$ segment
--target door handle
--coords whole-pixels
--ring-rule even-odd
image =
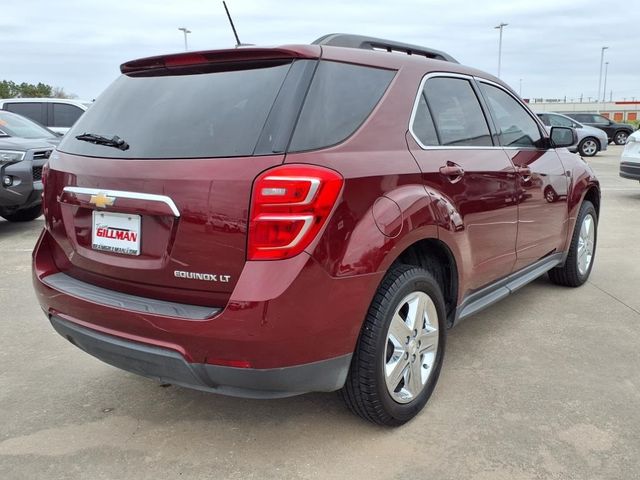
[[[532,170],[527,166],[516,166],[515,169],[516,169],[516,173],[520,175],[523,181],[526,182],[530,180],[532,175]]]
[[[448,162],[447,165],[440,167],[440,173],[446,177],[451,183],[455,183],[461,180],[465,173],[463,168],[451,162]]]

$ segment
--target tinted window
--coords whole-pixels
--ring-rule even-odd
[[[552,126],[553,126],[573,127],[574,123],[571,119],[559,115],[555,115],[551,114],[549,115],[548,115],[551,127]]]
[[[420,95],[418,104],[412,126],[412,131],[424,146],[430,146],[439,145],[439,143],[431,114],[429,111],[424,93],[423,91]]]
[[[609,119],[600,115],[593,115],[592,118],[591,122],[596,124],[607,125],[610,123]]]
[[[394,75],[394,71],[335,62],[324,61],[319,63],[304,104],[290,146],[290,150],[299,151],[319,148],[337,144],[352,134],[364,121],[379,101]]]
[[[469,81],[457,78],[438,77],[427,80],[424,89],[427,104],[432,115],[439,139],[441,145],[460,146],[491,146],[492,142],[488,126],[477,97]]]
[[[1,131],[10,136],[26,138],[55,138],[55,135],[41,126],[26,118],[6,112],[0,111],[0,131]]]
[[[75,154],[124,158],[175,158],[241,156],[251,155],[271,107],[291,64],[287,63],[250,69],[182,75],[178,74],[141,77],[123,75],[112,84],[80,118],[60,144],[59,150]],[[124,151],[114,148],[78,141],[75,136],[86,132],[110,137],[117,135],[129,144],[130,148]]]
[[[577,120],[577,121],[585,123],[593,123],[593,119],[591,115],[583,114],[574,114],[571,116]]]
[[[46,125],[46,121],[41,103],[23,103],[4,103],[4,109],[8,111],[22,115],[35,121],[41,124]]]
[[[498,130],[500,141],[503,146],[528,147],[536,147],[539,143],[542,137],[536,122],[516,100],[502,89],[487,84],[481,83],[481,87],[485,96]]]
[[[537,116],[538,116],[545,126],[550,126],[550,123],[549,116],[545,114],[537,114]]]
[[[56,127],[71,127],[78,119],[84,111],[74,105],[59,103],[53,103],[53,118],[51,126]]]

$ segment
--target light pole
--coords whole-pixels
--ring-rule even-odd
[[[602,78],[603,68],[604,56],[605,50],[609,48],[610,47],[604,46],[601,49],[600,71],[599,80],[598,92],[596,98],[600,98],[600,95],[602,83]]]
[[[603,104],[606,100],[606,96],[607,80],[608,69],[609,61],[605,62],[604,84],[603,89]]]
[[[509,24],[501,22],[501,23],[493,28],[498,29],[499,29],[499,42],[498,63],[498,69],[497,76],[500,77],[501,69],[501,62],[502,46],[503,28],[507,26]]]
[[[193,33],[187,28],[185,27],[179,27],[178,30],[183,32],[184,36],[184,45],[185,51],[188,51],[187,34]]]

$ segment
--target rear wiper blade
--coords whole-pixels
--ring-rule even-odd
[[[129,149],[129,144],[125,141],[117,136],[113,136],[112,138],[108,138],[100,135],[89,133],[84,133],[75,137],[77,140],[90,142],[95,144],[113,147],[117,148],[123,151]]]

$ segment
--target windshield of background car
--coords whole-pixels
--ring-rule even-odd
[[[18,115],[0,111],[0,135],[5,135],[30,139],[39,138],[55,138],[56,136],[52,132],[25,118]]]

